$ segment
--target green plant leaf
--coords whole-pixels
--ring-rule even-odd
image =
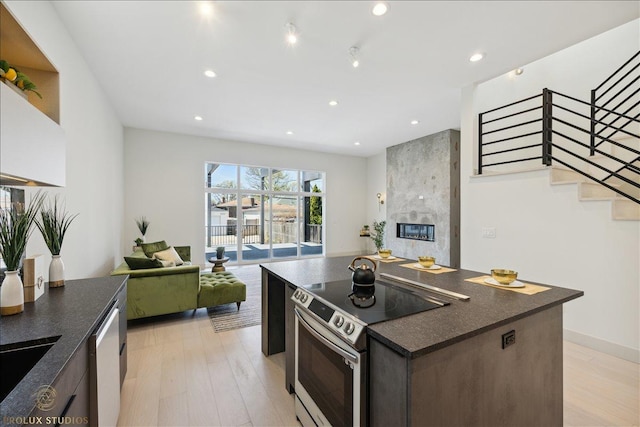
[[[150,223],[149,222],[144,215],[139,218],[136,218],[135,220],[138,227],[142,235],[145,236],[145,235]]]
[[[20,262],[26,248],[27,242],[31,234],[33,225],[37,214],[41,207],[45,198],[44,194],[39,191],[31,198],[29,205],[26,209],[23,205],[14,204],[8,209],[0,210],[0,254],[9,271],[17,271],[20,267]]]
[[[52,206],[50,205],[41,208],[40,215],[40,220],[36,220],[36,224],[39,229],[48,248],[52,255],[59,255],[60,253],[64,238],[67,231],[72,222],[79,214],[71,215],[64,211],[64,206],[59,205],[59,200],[57,195]]]

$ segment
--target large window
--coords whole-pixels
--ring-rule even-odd
[[[206,259],[215,258],[216,247],[225,246],[225,256],[229,257],[231,262],[248,263],[274,259],[324,255],[324,231],[322,226],[324,222],[324,172],[212,163],[206,163],[205,168],[205,207]]]

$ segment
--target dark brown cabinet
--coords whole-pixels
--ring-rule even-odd
[[[56,425],[65,424],[61,421],[66,417],[74,416],[73,425],[88,425],[89,419],[89,397],[88,393],[89,387],[89,358],[88,343],[86,339],[79,348],[71,357],[53,383],[48,387],[44,385],[36,391],[37,404],[32,413],[31,417],[40,417],[49,424]]]

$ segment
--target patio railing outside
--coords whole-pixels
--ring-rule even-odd
[[[238,225],[230,224],[232,225],[219,225],[204,227],[206,228],[208,247],[213,247],[237,244],[238,232]],[[242,244],[259,244],[269,242],[268,230],[264,230],[266,235],[262,236],[262,225],[241,225]],[[274,234],[273,243],[296,242],[296,223],[277,222],[273,224]],[[322,243],[322,226],[318,225],[306,224],[308,238],[306,241],[314,243]]]
[[[207,227],[207,239],[209,247],[214,247],[228,245],[233,245],[237,243],[238,231],[238,225],[216,225]],[[261,237],[261,225],[242,225],[243,244],[260,243]]]

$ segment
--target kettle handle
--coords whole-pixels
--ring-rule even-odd
[[[361,259],[364,260],[368,260],[372,265],[373,266],[372,271],[375,272],[376,268],[376,264],[375,260],[369,257],[365,256],[356,256],[352,261],[348,268],[352,271],[356,270],[355,269],[355,265],[354,265],[356,261]]]

